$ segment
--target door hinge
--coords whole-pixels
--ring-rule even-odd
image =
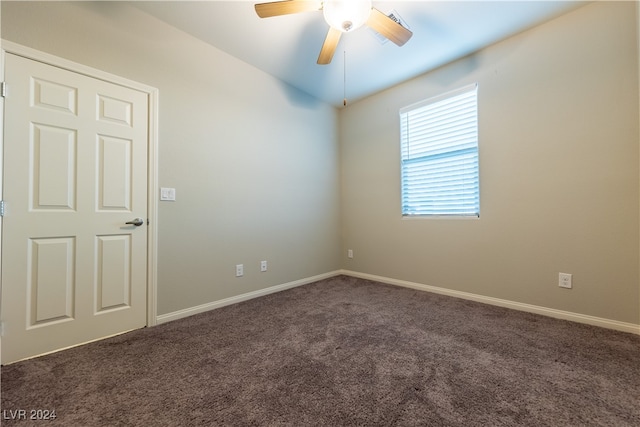
[[[4,82],[0,82],[0,96],[4,98],[6,95],[6,83]]]
[[[5,213],[5,202],[2,200],[0,200],[0,217],[3,217]]]

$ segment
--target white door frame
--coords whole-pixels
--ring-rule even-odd
[[[157,228],[158,172],[157,162],[158,142],[158,100],[159,92],[156,88],[133,81],[93,68],[8,41],[2,40],[1,45],[2,49],[0,61],[0,76],[4,82],[4,58],[7,52],[90,77],[133,89],[147,94],[149,99],[148,130],[148,150],[147,203],[149,224],[147,236],[147,319],[146,326],[153,326],[157,324]],[[4,123],[0,117],[1,130],[0,135],[0,201],[2,197],[2,190],[3,164],[2,154],[4,150]],[[4,99],[0,106],[0,112],[3,118]],[[0,271],[0,299],[2,295],[1,270]],[[0,243],[2,238],[1,227],[0,228]],[[7,92],[12,89],[7,88]]]

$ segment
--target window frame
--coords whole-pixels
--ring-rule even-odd
[[[473,83],[445,93],[434,96],[404,107],[399,110],[400,128],[400,162],[401,182],[400,195],[401,213],[403,218],[467,218],[476,219],[480,217],[480,181],[478,115],[478,83]],[[415,180],[418,173],[406,170],[412,165],[420,165],[426,168],[432,167],[435,162],[446,158],[471,165],[471,167],[451,165],[445,167],[447,171],[459,171],[472,179],[453,179],[454,187],[442,192],[454,197],[464,205],[461,211],[455,212],[454,203],[445,206],[446,211],[438,212],[440,208],[428,206],[435,198],[424,197],[413,203],[413,209],[409,209],[409,197],[415,197],[415,192],[408,194],[410,184],[418,185]],[[419,118],[420,124],[425,125],[429,118],[436,117],[440,114],[448,114],[445,102],[470,95],[470,99],[464,108],[469,109],[468,118],[456,111],[453,116],[449,115],[439,125],[453,119],[457,130],[451,133],[455,138],[455,142],[444,144],[445,150],[435,150],[435,137],[415,137],[413,149],[419,148],[418,155],[411,156],[407,133],[411,131],[408,127],[417,125],[408,123],[411,112],[428,118]],[[436,105],[433,111],[426,113],[427,107]],[[467,189],[471,189],[469,197],[465,196]],[[464,129],[463,136],[457,134]],[[462,160],[465,155],[468,160]],[[427,185],[433,185],[434,180]]]

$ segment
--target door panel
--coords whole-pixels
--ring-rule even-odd
[[[77,112],[77,88],[66,86],[61,84],[43,80],[34,77],[32,81],[33,89],[31,93],[32,105],[45,109],[50,109],[61,112],[66,112],[75,115]]]
[[[27,261],[28,277],[27,287],[28,297],[27,308],[29,312],[29,321],[27,325],[27,329],[44,325],[62,320],[73,319],[74,315],[75,263],[75,237],[59,238],[31,239]]]
[[[118,210],[130,213],[132,188],[131,171],[132,140],[124,139],[98,135],[98,173],[99,177],[98,194],[98,210]]]
[[[40,124],[32,124],[29,170],[33,173],[30,178],[31,210],[44,210],[48,209],[75,210],[76,190],[77,134],[75,130],[49,126]]]
[[[132,117],[133,105],[128,101],[121,99],[116,99],[101,95],[99,97],[99,117],[98,119],[102,121],[115,123],[131,127],[132,123]]]
[[[147,218],[147,201],[148,99],[145,93],[7,53],[5,65],[5,78],[8,87],[5,105],[4,199],[8,205],[3,219],[2,312],[5,332],[2,348],[2,362],[7,363],[145,326],[147,301],[147,227],[124,224],[136,217]]]
[[[131,296],[131,235],[120,235],[118,236],[98,236],[97,239],[98,244],[96,294],[97,298],[96,311],[99,313],[121,308],[126,308],[130,306]]]

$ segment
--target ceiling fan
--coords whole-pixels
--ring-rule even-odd
[[[403,45],[412,37],[412,32],[372,6],[371,0],[326,0],[322,1],[304,0],[286,0],[256,4],[255,9],[258,16],[262,18],[322,10],[326,21],[330,27],[316,63],[323,65],[330,63],[341,37],[342,33],[350,32],[365,24],[399,46]]]

